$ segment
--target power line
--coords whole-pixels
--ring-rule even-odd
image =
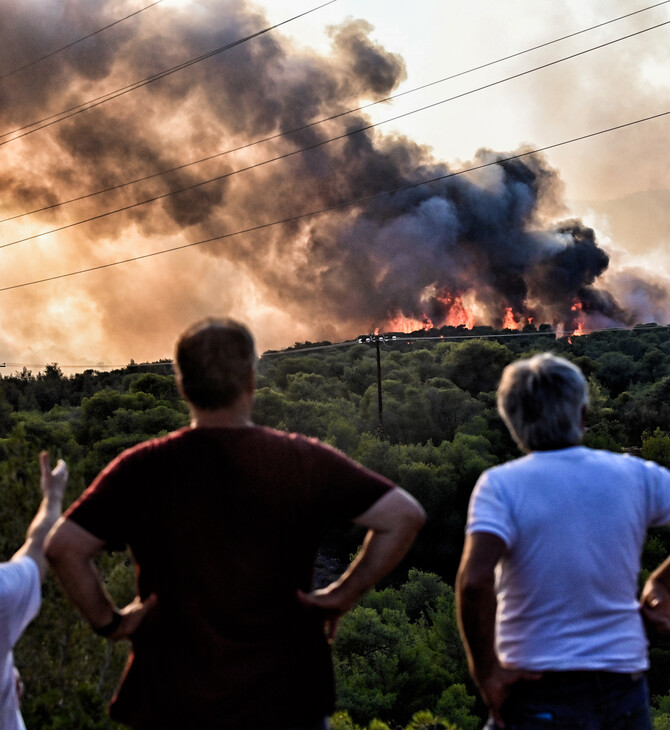
[[[270,228],[282,224],[296,221],[366,202],[380,197],[394,194],[441,181],[503,163],[511,161],[625,128],[670,115],[670,110],[661,113],[576,137],[571,139],[537,148],[457,171],[400,187],[332,205],[327,207],[278,220],[223,234],[199,241],[185,244],[158,251],[62,274],[0,288],[0,292],[21,288],[112,267],[225,239]]]
[[[51,365],[56,365],[60,369],[99,370],[112,370],[149,367],[153,368],[157,367],[166,366],[173,367],[173,361],[164,360],[157,362],[148,362],[136,363],[132,361],[124,365],[106,365],[101,363],[95,364],[61,364],[56,362],[42,363],[8,362],[4,363],[0,363],[0,367],[9,366],[13,367],[34,368],[45,368]]]
[[[260,144],[287,136],[342,117],[416,92],[517,57],[607,25],[668,3],[670,0],[665,0],[655,4],[560,37],[456,73],[446,77],[383,98],[286,131],[277,133],[245,144],[170,168],[152,173],[145,176],[111,186],[73,198],[14,215],[0,220],[1,223],[37,213],[43,212],[142,182],[212,160]]]
[[[475,93],[530,74],[600,49],[660,27],[670,24],[670,21],[665,21],[657,25],[604,43],[498,80],[453,96],[390,118],[380,122],[372,123],[299,149],[229,172],[174,190],[139,201],[54,228],[0,245],[0,249],[29,241],[123,212],[197,188],[232,176],[244,172],[318,148],[335,141],[341,140],[390,122],[395,121]]]
[[[471,330],[460,334],[450,335],[425,335],[420,331],[405,335],[399,334],[394,336],[392,340],[386,335],[380,336],[382,344],[391,344],[405,342],[411,344],[419,344],[425,341],[454,341],[476,339],[490,339],[532,337],[553,337],[557,339],[564,339],[606,332],[636,331],[634,327],[604,327],[600,328],[585,328],[579,336],[568,333],[560,335],[553,329],[545,331],[499,331],[495,333],[476,333]],[[294,347],[277,350],[269,350],[262,353],[262,357],[270,357],[282,355],[300,355],[304,353],[354,345],[363,343],[358,339],[307,347]],[[644,329],[639,331],[656,331],[662,329],[670,329],[670,325],[663,325],[655,324],[654,328]]]
[[[392,340],[387,339],[383,340],[383,344],[396,343],[420,344],[425,341],[455,341],[477,339],[488,339],[542,337],[553,337],[557,339],[567,339],[573,337],[579,337],[606,332],[656,331],[666,329],[670,329],[670,325],[654,324],[653,328],[635,330],[635,327],[609,327],[584,329],[580,335],[565,334],[560,335],[553,329],[545,331],[499,331],[495,333],[475,333],[471,330],[460,334],[450,335],[425,335],[418,331],[412,334],[398,335]],[[17,362],[8,362],[0,364],[14,367],[37,368],[45,368],[49,365],[57,365],[59,369],[85,369],[89,370],[102,369],[107,370],[152,367],[173,367],[174,360],[163,359],[159,361],[136,363],[132,361],[126,365],[82,364],[69,364],[65,365],[53,362],[40,364]],[[292,355],[299,356],[306,353],[353,346],[362,343],[357,339],[305,347],[292,347],[276,350],[268,350],[261,353],[261,358],[285,355]]]
[[[16,134],[16,136],[0,142],[1,146],[22,138],[112,100],[187,68],[260,36],[336,2],[338,0],[328,0],[328,2],[261,30],[194,58],[188,60],[174,67],[162,71],[108,93],[69,108],[65,110],[7,132],[0,133],[0,138]],[[35,125],[41,125],[31,129],[27,129]]]
[[[0,81],[29,68],[72,47],[121,23],[163,2],[163,0],[156,0],[156,1],[132,13],[65,45],[30,62],[9,72],[0,75]]]

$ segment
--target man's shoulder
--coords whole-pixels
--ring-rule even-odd
[[[489,468],[482,475],[483,481],[499,481],[506,482],[510,479],[529,477],[539,474],[545,475],[552,474],[558,476],[566,474],[587,474],[595,472],[615,474],[624,479],[639,479],[648,473],[657,472],[670,477],[670,471],[654,462],[630,453],[618,453],[603,449],[597,449],[579,445],[560,450],[532,452],[520,457]]]
[[[160,451],[182,441],[190,429],[186,427],[160,436],[156,436],[140,442],[125,449],[121,452],[117,458],[125,460],[143,456],[155,451]]]
[[[525,455],[515,458],[509,460],[489,467],[482,472],[482,476],[489,477],[503,476],[510,473],[525,469],[532,468],[532,462],[530,453]]]
[[[263,426],[256,426],[250,436],[253,440],[253,449],[258,453],[262,453],[271,459],[295,465],[300,462],[304,468],[318,467],[320,469],[335,469],[362,470],[362,466],[338,449],[314,437],[294,432],[282,431]]]
[[[597,465],[603,468],[609,465],[611,468],[638,474],[647,470],[659,470],[666,472],[666,468],[653,461],[644,458],[640,455],[627,452],[614,452],[603,449],[595,449],[583,447],[581,449],[585,459],[593,465]]]
[[[321,451],[329,453],[337,453],[334,448],[316,438],[295,432],[282,431],[266,426],[254,426],[251,430],[250,437],[271,447],[302,452],[315,451]]]
[[[301,451],[319,450],[333,453],[337,450],[316,438],[295,432],[282,431],[268,426],[254,424],[250,427],[223,429],[194,428],[186,427],[162,436],[153,438],[138,444],[126,450],[122,455],[128,457],[148,455],[153,452],[158,453],[173,449],[188,449],[199,443],[214,443],[222,441],[244,443],[246,447],[279,449]]]
[[[132,470],[139,473],[177,460],[197,458],[199,451],[206,458],[223,447],[227,452],[237,454],[243,461],[253,453],[258,458],[280,459],[292,463],[300,460],[306,463],[324,462],[336,463],[348,461],[347,457],[336,449],[316,438],[293,432],[282,431],[265,426],[254,425],[241,429],[203,429],[187,427],[162,436],[145,441],[127,449],[108,465],[107,470]]]

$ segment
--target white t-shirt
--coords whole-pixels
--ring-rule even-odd
[[[5,730],[26,730],[19,709],[14,670],[13,647],[30,621],[35,617],[39,610],[41,599],[41,584],[38,566],[31,557],[23,557],[0,564],[0,729]]]
[[[635,457],[577,446],[554,451],[536,452],[482,473],[470,500],[467,533],[486,532],[499,536],[508,547],[497,568],[496,585],[498,604],[496,639],[498,656],[503,663],[530,671],[596,669],[617,672],[638,672],[648,668],[647,641],[637,601],[641,553],[648,527],[670,524],[670,470]]]

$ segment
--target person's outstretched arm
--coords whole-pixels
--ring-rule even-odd
[[[68,471],[66,463],[61,459],[52,470],[48,453],[44,450],[39,457],[41,474],[40,487],[43,497],[40,505],[27,531],[26,540],[13,556],[12,560],[25,556],[31,557],[38,566],[40,577],[43,580],[49,567],[44,554],[44,545],[47,535],[52,527],[61,515],[64,493],[68,478]]]
[[[46,556],[68,597],[88,621],[96,632],[114,641],[130,637],[135,632],[146,615],[156,603],[156,598],[153,594],[143,603],[139,597],[122,609],[118,610],[102,583],[93,561],[95,557],[104,547],[104,542],[71,520],[62,518],[47,537]]]
[[[367,533],[360,551],[341,577],[326,587],[307,594],[299,592],[300,600],[306,605],[323,611],[329,625],[329,636],[333,639],[338,618],[353,606],[357,600],[399,563],[408,551],[425,520],[425,512],[416,500],[401,488],[395,487],[386,493],[365,512],[353,520],[355,524],[367,528]]]

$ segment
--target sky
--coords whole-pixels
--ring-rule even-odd
[[[176,335],[194,320],[210,315],[230,316],[250,324],[261,352],[307,341],[348,341],[363,332],[448,324],[514,325],[545,322],[566,330],[670,321],[670,170],[667,140],[670,125],[670,4],[628,0],[506,0],[358,0],[269,2],[169,0],[34,0],[0,0],[0,297],[0,374],[57,362],[64,372],[170,358]]]

